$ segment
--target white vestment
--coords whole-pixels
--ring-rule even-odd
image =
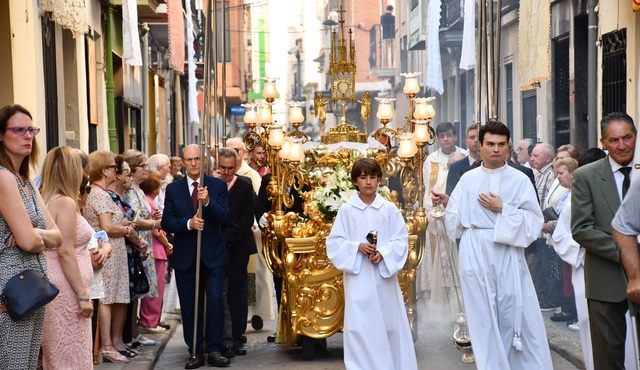
[[[431,199],[431,190],[440,193],[444,193],[446,189],[446,182],[449,169],[448,165],[452,156],[457,153],[467,155],[467,151],[459,147],[455,146],[455,150],[448,154],[443,153],[441,148],[428,155],[423,165],[423,176],[425,187],[423,206],[429,221],[425,235],[425,247],[423,261],[416,271],[416,285],[418,292],[431,290],[431,301],[437,301],[438,305],[447,301],[444,295],[445,287],[453,287],[451,279],[443,279],[443,275],[441,257],[444,252],[439,247],[436,242],[435,225],[431,212],[434,208]],[[450,276],[450,272],[446,270],[447,262],[445,266],[444,276]]]
[[[524,255],[524,249],[538,237],[543,221],[537,197],[528,177],[521,172],[505,164],[500,168],[493,170],[481,166],[468,172],[460,179],[449,200],[445,217],[445,226],[450,240],[461,238],[459,254],[459,272],[464,305],[477,369],[500,370],[544,370],[553,368],[544,324],[537,297]],[[494,212],[480,205],[478,199],[479,193],[499,195],[504,203],[502,213]]]
[[[377,195],[372,205],[367,205],[357,196],[353,196],[347,203],[340,207],[331,232],[326,241],[327,255],[335,267],[343,271],[345,305],[344,324],[344,361],[347,369],[386,370],[406,370],[417,369],[417,361],[410,327],[396,273],[404,266],[408,253],[408,236],[405,222],[400,212],[395,205]],[[362,253],[358,251],[359,244],[366,241],[366,237],[370,230],[378,230],[377,249],[384,259],[376,266]]]

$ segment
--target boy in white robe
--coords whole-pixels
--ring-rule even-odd
[[[446,205],[445,226],[450,240],[461,238],[459,254],[459,275],[465,310],[477,368],[492,370],[544,370],[553,368],[544,324],[536,294],[524,255],[524,249],[537,238],[542,227],[543,219],[534,189],[526,175],[506,164],[505,160],[510,134],[508,128],[500,122],[490,122],[480,128],[479,136],[483,161],[482,165],[464,174],[449,198],[444,194],[432,194],[433,203]]]
[[[359,193],[340,208],[331,232],[326,241],[327,255],[335,267],[343,271],[345,302],[344,329],[344,361],[347,369],[413,370],[418,368],[414,346],[403,299],[396,274],[404,266],[408,253],[408,235],[405,222],[397,207],[377,193],[377,187],[383,175],[380,166],[372,158],[363,158],[353,164],[351,177]],[[377,244],[368,243],[366,237],[371,230],[378,230]]]

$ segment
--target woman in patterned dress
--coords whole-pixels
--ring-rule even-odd
[[[52,217],[60,229],[63,239],[61,246],[56,250],[48,250],[44,252],[47,260],[49,279],[60,291],[59,295],[47,306],[43,331],[42,348],[44,369],[90,369],[92,365],[92,351],[91,318],[93,314],[93,305],[90,298],[90,288],[92,283],[93,273],[91,258],[87,246],[94,231],[79,212],[78,201],[83,174],[80,157],[74,148],[66,147],[57,147],[48,152],[43,165],[41,194]]]
[[[83,208],[84,216],[95,231],[103,230],[107,232],[112,248],[112,255],[105,263],[101,271],[104,285],[105,295],[100,301],[99,307],[101,352],[104,361],[113,362],[128,362],[128,358],[118,352],[127,350],[122,341],[122,333],[127,311],[127,305],[130,301],[129,290],[129,279],[125,236],[136,237],[135,224],[128,221],[124,216],[121,210],[112,200],[107,190],[116,180],[116,163],[113,153],[106,151],[95,151],[89,155],[91,166],[92,190],[89,194],[87,205]]]
[[[150,287],[149,292],[143,295],[136,296],[135,298],[158,298],[158,293],[157,280],[154,255],[152,245],[152,229],[160,226],[160,216],[157,212],[154,220],[152,210],[142,190],[138,185],[148,177],[148,172],[147,157],[140,151],[129,149],[123,153],[123,157],[130,167],[133,178],[132,186],[125,194],[125,200],[139,216],[136,220],[136,227],[141,239],[145,241],[148,246],[148,256],[143,263]],[[131,320],[131,334],[132,338],[138,338],[140,335],[137,325],[137,301],[133,305]],[[142,327],[144,333],[161,334],[165,332],[165,329],[160,327],[148,328]]]
[[[29,111],[18,105],[9,105],[0,109],[0,200],[0,276],[0,289],[3,290],[8,280],[25,269],[46,270],[46,261],[42,253],[46,249],[54,249],[59,247],[62,241],[61,234],[53,220],[33,182],[29,180],[30,167],[37,164],[38,147],[35,138],[40,129],[34,126]],[[44,306],[19,321],[13,321],[5,310],[0,310],[0,369],[36,369],[42,333],[42,329],[45,313]]]

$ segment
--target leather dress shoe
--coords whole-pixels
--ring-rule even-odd
[[[241,345],[234,345],[231,349],[235,354],[239,356],[243,356],[247,354],[247,352],[243,345],[239,344]]]
[[[271,343],[275,342],[275,332],[273,335],[269,335],[267,338],[267,342]]]
[[[223,346],[220,352],[222,356],[228,359],[234,358],[236,355],[237,354],[233,351],[232,350],[230,346]]]
[[[229,365],[230,364],[230,360],[222,355],[220,352],[213,352],[208,354],[208,358],[207,361],[209,365],[217,367],[225,367]]]
[[[200,355],[196,355],[195,357],[191,357],[185,365],[185,369],[195,369],[200,368],[200,367],[205,365],[205,360],[204,356]]]

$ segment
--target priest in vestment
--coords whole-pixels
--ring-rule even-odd
[[[423,165],[423,174],[425,187],[424,202],[424,206],[426,214],[429,218],[428,228],[425,234],[425,249],[424,260],[416,272],[416,284],[418,292],[423,292],[431,289],[431,283],[436,251],[436,246],[435,223],[430,214],[433,209],[430,199],[431,191],[441,193],[445,192],[446,185],[451,158],[456,154],[467,156],[467,151],[457,146],[457,130],[456,126],[449,122],[442,122],[436,128],[436,134],[440,148],[428,155]]]
[[[432,197],[434,203],[446,204],[445,227],[450,240],[461,238],[459,254],[459,273],[464,305],[477,368],[490,370],[529,369],[545,370],[553,368],[544,324],[537,297],[524,255],[524,249],[536,239],[542,226],[543,219],[536,195],[528,177],[521,172],[507,165],[504,159],[507,151],[510,134],[508,128],[500,122],[490,122],[480,128],[479,136],[483,161],[482,165],[464,174],[449,198],[442,194]]]

